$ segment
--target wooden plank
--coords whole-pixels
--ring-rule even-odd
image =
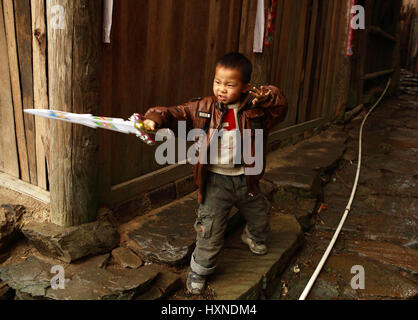
[[[0,107],[0,130],[1,134],[0,141],[0,162],[2,170],[18,178],[19,176],[18,156],[16,142],[15,129],[13,113],[13,106],[11,90],[10,76],[10,72],[8,58],[4,19],[3,18],[3,10],[1,2],[0,4]]]
[[[367,32],[371,35],[376,35],[384,38],[393,42],[396,42],[396,37],[382,30],[380,27],[376,26],[369,26],[367,30]]]
[[[33,77],[34,107],[37,109],[48,109],[48,104],[46,66],[46,31],[44,0],[32,0],[31,3],[32,30],[33,70]],[[46,190],[47,186],[46,153],[44,147],[44,142],[49,136],[49,124],[48,120],[40,117],[35,117],[36,151],[36,162],[37,168],[38,186]]]
[[[348,34],[348,25],[350,14],[350,2],[349,0],[342,4],[338,13],[337,21],[339,21],[339,29],[337,39],[336,55],[337,55],[335,66],[335,71],[333,75],[333,85],[332,96],[330,102],[330,106],[327,112],[327,114],[330,120],[343,116],[348,103],[350,76],[350,58],[346,56],[346,49]]]
[[[183,177],[189,176],[192,172],[192,167],[190,164],[184,165],[179,165],[171,165],[133,179],[112,187],[110,201],[111,206],[125,201],[137,195],[159,187]]]
[[[292,12],[293,8],[292,3],[288,1],[284,1],[283,6],[282,20],[277,22],[281,24],[280,33],[280,41],[277,59],[277,68],[275,78],[275,82],[283,91],[283,92],[288,99],[291,94],[288,84],[288,77],[287,79],[289,64],[288,65],[289,56],[290,36],[290,32],[289,30],[293,20]],[[283,127],[295,124],[293,123],[287,116],[285,121],[284,121],[279,125]],[[296,106],[292,105],[290,100],[289,102],[289,109],[296,108]]]
[[[332,45],[330,41],[331,27],[331,22],[333,10],[335,2],[331,1],[332,2],[326,2],[325,7],[326,14],[323,19],[324,29],[323,44],[321,50],[321,62],[319,65],[319,72],[318,85],[319,83],[318,89],[317,98],[314,111],[311,116],[314,117],[320,117],[324,116],[322,112],[323,108],[324,98],[326,87],[326,77],[330,51],[329,50],[330,46]]]
[[[268,143],[271,144],[275,142],[276,141],[284,139],[290,137],[295,134],[303,133],[304,131],[316,128],[321,126],[329,122],[328,119],[322,118],[318,118],[316,119],[310,120],[303,123],[297,124],[293,126],[287,127],[270,133],[268,139]]]
[[[20,169],[20,178],[26,182],[30,182],[29,167],[29,163],[27,151],[26,137],[25,133],[23,112],[22,107],[22,102],[20,80],[20,75],[18,62],[16,38],[14,10],[13,0],[3,0],[3,7],[5,28],[6,32],[8,56],[10,71],[10,76],[14,110],[14,120],[16,128],[17,148],[19,157],[18,162]]]
[[[298,114],[304,112],[304,107],[301,103],[302,95],[302,88],[304,77],[304,72],[303,67],[306,57],[307,48],[306,47],[306,41],[308,34],[309,22],[308,15],[309,1],[304,0],[301,4],[298,31],[296,52],[295,57],[296,61],[295,66],[295,77],[293,82],[294,90],[295,111],[294,120],[295,123],[298,123]]]
[[[271,83],[275,85],[280,87],[278,80],[278,75],[280,71],[281,67],[278,62],[278,58],[279,54],[282,49],[281,36],[282,34],[281,29],[282,31],[283,10],[284,4],[284,0],[279,0],[277,5],[276,12],[276,26],[274,32],[273,51],[272,68]]]
[[[363,80],[369,80],[377,78],[383,76],[391,74],[396,70],[393,69],[387,69],[389,70],[384,70],[367,74],[366,73],[363,77]]]
[[[20,73],[20,77],[22,100],[22,105],[23,109],[30,109],[34,108],[33,76],[32,65],[32,37],[30,0],[14,0],[14,9],[16,32],[18,58]],[[24,113],[24,121],[26,140],[29,167],[30,181],[31,184],[37,185],[36,143],[35,124],[34,116]]]
[[[38,187],[18,179],[8,174],[0,172],[0,186],[24,194],[41,202],[45,204],[50,204],[50,193]]]
[[[332,13],[332,18],[330,28],[331,28],[329,52],[328,55],[328,62],[325,82],[324,95],[321,114],[325,117],[329,116],[330,103],[332,96],[335,82],[333,81],[333,77],[335,73],[335,61],[338,55],[338,35],[339,27],[341,24],[339,19],[337,19],[338,14],[341,5],[341,1],[336,1]]]
[[[313,60],[315,55],[314,48],[315,43],[318,36],[316,33],[318,10],[318,0],[312,0],[312,5],[310,13],[311,17],[310,22],[310,27],[308,36],[309,38],[305,68],[305,73],[302,91],[302,99],[300,105],[300,111],[298,115],[298,124],[308,120],[308,102],[310,105],[313,101],[308,100],[311,93],[311,88],[313,84],[312,74],[314,74],[313,65],[314,67]]]

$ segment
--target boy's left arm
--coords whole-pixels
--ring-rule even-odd
[[[256,103],[257,106],[262,108],[266,115],[265,120],[265,125],[267,130],[269,130],[276,125],[281,122],[283,122],[287,114],[288,108],[288,102],[282,91],[278,87],[271,85],[266,86],[262,86],[260,90],[265,92],[270,91],[270,94],[262,101]]]

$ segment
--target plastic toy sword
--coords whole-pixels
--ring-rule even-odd
[[[96,116],[89,114],[81,114],[45,109],[25,109],[24,112],[37,116],[79,124],[94,128],[101,128],[129,134],[134,134],[148,145],[154,145],[155,141],[150,136],[143,123],[143,118],[139,113],[135,113],[127,120],[119,118],[115,118]]]

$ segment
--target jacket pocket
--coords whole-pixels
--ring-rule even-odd
[[[195,230],[197,233],[198,237],[205,239],[207,239],[211,237],[213,224],[214,220],[214,216],[211,214],[199,208],[197,211],[197,218],[194,225]]]

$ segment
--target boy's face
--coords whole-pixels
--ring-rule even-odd
[[[250,84],[243,84],[241,72],[237,69],[225,68],[227,67],[219,66],[216,69],[216,73],[214,78],[213,87],[213,92],[218,102],[225,104],[230,104],[238,102],[240,99],[242,94],[248,91],[250,87]]]

